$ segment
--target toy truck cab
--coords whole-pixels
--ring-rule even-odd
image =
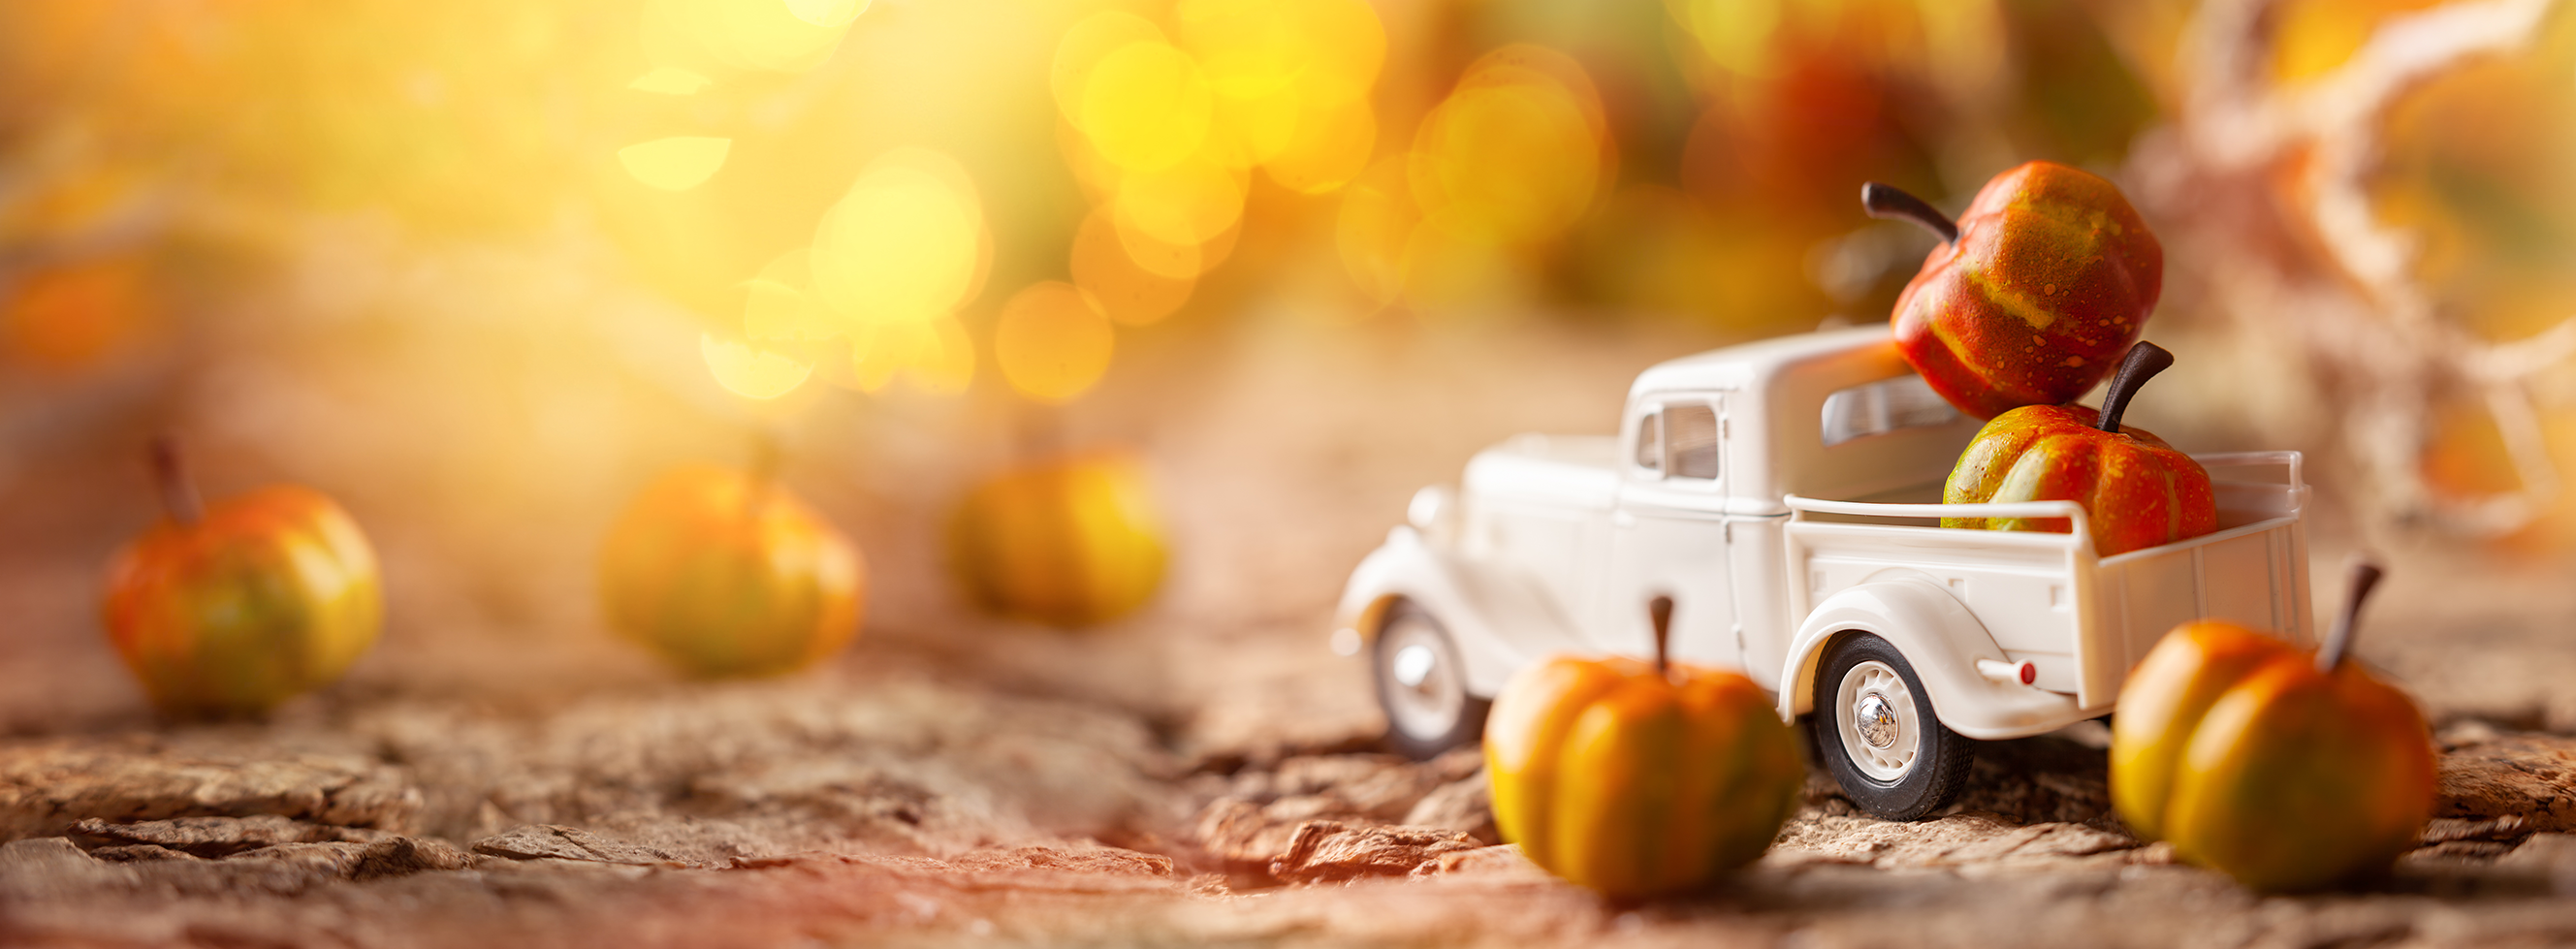
[[[1482,451],[1468,463],[1460,489],[1423,488],[1400,526],[1354,572],[1341,603],[1338,646],[1368,655],[1394,743],[1420,756],[1477,739],[1487,702],[1516,671],[1555,653],[1648,655],[1652,638],[1646,604],[1659,595],[1674,599],[1670,650],[1677,661],[1739,670],[1774,694],[1784,719],[1812,714],[1817,755],[1858,803],[1887,817],[1917,818],[1943,805],[1965,776],[1973,741],[2028,736],[2111,712],[2126,671],[2175,623],[2202,616],[2224,617],[2305,641],[2308,617],[2299,456],[2291,452],[2196,456],[2212,472],[2221,511],[2219,532],[2110,558],[2096,557],[2082,510],[2070,501],[1943,506],[1940,484],[1980,423],[1955,411],[1912,372],[1881,326],[1781,338],[1663,362],[1636,378],[1616,436],[1519,436]],[[2070,535],[1940,528],[1941,516],[2071,517]]]

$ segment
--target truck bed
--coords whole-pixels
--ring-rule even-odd
[[[1990,505],[1904,504],[1789,498],[1792,517],[1785,530],[1790,616],[1804,617],[1829,596],[1860,583],[1902,577],[1926,580],[1951,590],[1974,613],[2011,660],[2034,663],[2039,688],[2073,695],[2084,709],[2108,708],[2130,668],[2174,625],[2197,618],[2220,618],[2280,633],[2295,643],[2307,643],[2310,623],[2303,520],[2307,491],[2295,451],[2194,456],[2211,472],[2219,509],[2218,532],[2107,558],[2097,558],[2081,508],[2068,500]],[[1937,517],[2032,516],[2071,517],[2076,529],[2069,534],[1940,528]]]

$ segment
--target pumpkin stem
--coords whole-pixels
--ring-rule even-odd
[[[182,527],[196,525],[203,517],[203,503],[199,493],[188,474],[183,453],[176,437],[165,433],[154,437],[148,447],[149,462],[165,514]]]
[[[2173,365],[2175,358],[2171,353],[2149,342],[2141,341],[2133,346],[2125,356],[2108,389],[2095,426],[2102,431],[2115,434],[2120,432],[2120,421],[2132,397],[2149,379]]]
[[[2383,569],[2366,554],[2357,554],[2351,562],[2349,583],[2345,605],[2316,658],[2319,671],[2330,673],[2337,669],[2346,658],[2356,633],[2357,617],[2362,605],[2384,574]]]
[[[1906,220],[1921,226],[1948,243],[1958,240],[1959,228],[1953,220],[1920,198],[1893,186],[1875,182],[1864,183],[1861,195],[1862,202],[1868,215],[1873,218]]]
[[[1649,600],[1648,607],[1653,629],[1655,666],[1659,675],[1669,676],[1669,629],[1674,606],[1672,596],[1658,595]]]

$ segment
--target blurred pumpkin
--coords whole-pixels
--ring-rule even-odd
[[[2435,803],[2436,758],[2422,714],[2405,694],[2347,659],[2358,609],[2380,574],[2376,566],[2357,566],[2345,610],[2323,648],[2313,656],[2260,632],[2213,620],[2185,624],[2166,636],[2129,676],[2113,730],[2112,801],[2122,817],[2141,837],[2168,839],[2185,859],[2224,871],[2249,887],[2269,891],[2314,890],[2381,872],[2417,841]]]
[[[379,572],[371,547],[352,519],[332,499],[301,485],[273,485],[204,506],[187,479],[175,441],[156,440],[151,455],[167,516],[116,554],[109,566],[102,616],[110,640],[158,707],[175,718],[257,715],[296,695],[336,680],[377,638],[382,614]]]
[[[799,669],[843,647],[856,634],[864,600],[864,561],[855,545],[784,486],[767,477],[707,466],[686,466],[667,473],[639,494],[612,528],[602,553],[600,579],[608,620],[619,633],[646,646],[686,672],[709,677],[772,675]]]
[[[163,307],[151,287],[146,261],[139,255],[121,254],[36,270],[26,275],[0,305],[0,358],[52,375],[72,375],[104,365],[150,341],[163,326]]]
[[[1735,672],[1669,664],[1665,655],[1672,601],[1658,597],[1652,606],[1658,655],[1652,664],[1624,658],[1588,659],[1561,656],[1527,668],[1508,683],[1493,704],[1484,742],[1493,808],[1500,833],[1538,865],[1567,880],[1620,899],[1687,890],[1761,856],[1796,803],[1807,771],[1793,736],[1760,686]]]
[[[975,600],[1000,614],[1066,627],[1092,625],[1121,617],[1141,607],[1160,587],[1168,556],[1161,519],[1154,508],[1141,466],[1131,455],[1097,451],[1012,470],[981,484],[969,495],[950,526],[952,566]]]

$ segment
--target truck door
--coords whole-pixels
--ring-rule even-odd
[[[1642,399],[1626,427],[1622,485],[1614,515],[1611,559],[1602,612],[1588,627],[1606,640],[1597,644],[1608,651],[1635,656],[1652,655],[1652,633],[1646,604],[1658,594],[1675,598],[1671,648],[1675,660],[1728,668],[1742,668],[1741,650],[1733,631],[1733,599],[1728,565],[1720,436],[1725,402],[1719,394],[1682,394]]]

